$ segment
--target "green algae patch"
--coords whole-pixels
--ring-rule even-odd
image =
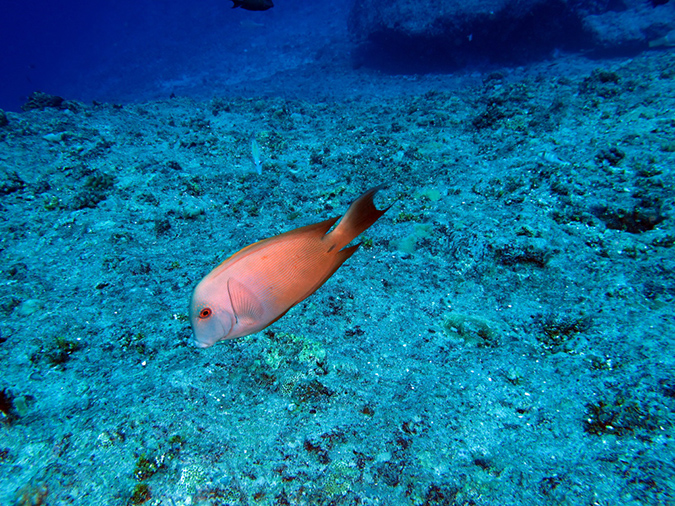
[[[461,339],[466,345],[476,347],[495,347],[498,343],[498,334],[496,324],[486,319],[454,312],[447,315],[442,325],[444,330],[448,336]]]
[[[152,496],[148,485],[144,483],[141,483],[136,485],[132,491],[131,496],[129,500],[129,504],[133,505],[142,504],[150,500]]]
[[[423,189],[416,193],[416,198],[433,202],[440,200],[441,194],[439,190],[435,188],[426,188],[428,189]]]
[[[360,473],[356,465],[346,461],[339,460],[330,464],[325,481],[323,485],[325,491],[330,498],[342,496],[352,490],[352,485],[359,477]]]
[[[273,370],[279,369],[280,365],[289,361],[289,357],[293,357],[297,362],[312,364],[323,362],[326,357],[326,351],[322,344],[309,338],[299,335],[281,332],[275,334],[270,342],[271,346],[268,348],[264,358],[265,363]]]
[[[182,469],[180,478],[177,485],[178,490],[184,493],[195,493],[199,489],[206,485],[208,481],[207,475],[205,471],[201,466],[195,465],[188,465]]]
[[[418,240],[428,238],[432,233],[432,226],[429,224],[414,224],[414,232],[408,236],[399,240],[393,242],[395,248],[400,251],[406,253],[413,253],[416,249]]]

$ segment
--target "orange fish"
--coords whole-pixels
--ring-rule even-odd
[[[377,221],[389,208],[377,210],[373,201],[375,195],[384,185],[369,190],[353,202],[336,227],[330,232],[338,217],[303,227],[251,244],[231,256],[209,273],[196,287],[192,295],[190,307],[190,318],[196,345],[201,348],[209,347],[221,340],[245,336],[262,330],[280,318],[291,308],[312,294],[330,278],[333,274],[358,248],[360,244],[345,248],[351,241]]]

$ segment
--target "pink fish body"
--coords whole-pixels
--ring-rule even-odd
[[[245,336],[262,330],[281,317],[291,308],[315,292],[358,248],[360,244],[345,248],[352,240],[369,227],[390,208],[378,211],[373,204],[374,195],[384,186],[379,186],[369,190],[353,202],[336,227],[328,232],[338,219],[337,217],[318,223],[299,228],[249,245],[231,256],[215,268],[198,284],[193,293],[190,305],[190,318],[196,345],[202,348],[209,347],[221,340]]]

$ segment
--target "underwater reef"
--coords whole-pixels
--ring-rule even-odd
[[[675,497],[675,352],[673,306],[675,299],[675,54],[664,49],[626,60],[562,61],[524,69],[502,68],[483,74],[390,80],[363,76],[350,99],[218,96],[205,101],[178,97],[135,103],[82,102],[45,93],[31,96],[22,111],[0,114],[0,473],[0,505],[64,504],[197,506],[252,505],[445,505],[672,504]],[[257,240],[342,214],[355,197],[379,183],[389,183],[376,197],[377,208],[393,207],[359,238],[363,246],[317,291],[264,331],[205,349],[195,348],[187,311],[196,283],[230,254]]]

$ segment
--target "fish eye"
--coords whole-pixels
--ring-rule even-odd
[[[211,308],[207,307],[204,308],[199,311],[199,317],[200,319],[204,319],[208,318],[212,315],[212,311]]]

